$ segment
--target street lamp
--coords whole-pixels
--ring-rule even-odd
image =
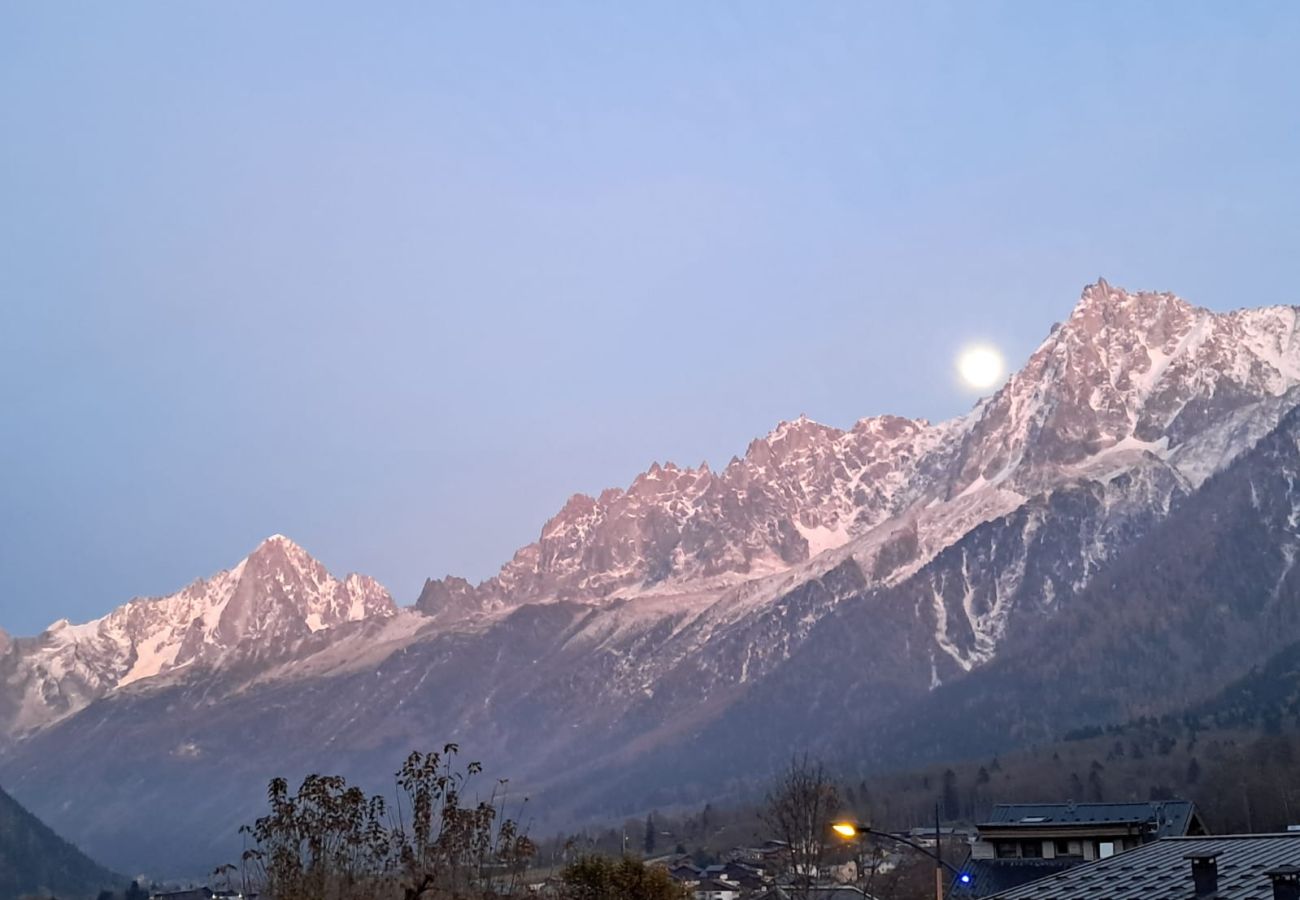
[[[894,841],[910,847],[933,859],[935,863],[936,900],[943,900],[944,869],[951,871],[962,884],[969,884],[971,877],[942,859],[941,838],[936,809],[935,853],[909,839],[888,832],[876,830],[863,823],[848,821],[837,822],[831,826],[833,831],[842,838],[849,840],[864,836],[871,836]]]

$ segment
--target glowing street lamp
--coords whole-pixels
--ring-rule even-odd
[[[949,869],[963,885],[970,883],[970,875],[957,869],[942,859],[940,840],[941,836],[938,820],[938,812],[936,806],[935,853],[916,843],[898,835],[873,829],[868,825],[859,822],[845,821],[834,823],[831,827],[835,833],[847,841],[862,836],[872,836],[891,840],[908,846],[935,860],[936,883],[936,900],[943,900],[943,868]]]

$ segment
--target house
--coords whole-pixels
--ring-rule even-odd
[[[936,830],[945,844],[957,841],[966,841],[974,834],[968,827],[944,826],[938,829],[932,826],[916,826],[905,832],[899,832],[899,836],[906,837],[914,843],[929,848],[935,847]]]
[[[766,858],[764,847],[750,846],[743,847],[734,847],[728,854],[728,858],[748,862],[754,864],[761,864]]]
[[[699,881],[717,880],[721,879],[738,885],[747,892],[763,887],[765,883],[762,869],[736,860],[731,860],[726,863],[711,865],[700,871],[698,877]]]
[[[686,885],[691,886],[697,883],[701,880],[701,870],[690,862],[682,862],[672,867],[668,870],[671,878],[677,882]]]
[[[875,898],[858,887],[847,885],[824,885],[807,888],[809,900],[875,900]],[[755,897],[754,900],[791,900],[796,894],[789,886],[776,886]],[[796,895],[802,897],[802,890]]]
[[[998,804],[986,822],[979,825],[960,878],[953,882],[953,897],[982,898],[1090,861],[1108,858],[1166,837],[1206,835],[1206,830],[1193,804],[1185,800],[1131,803]]]
[[[785,841],[773,839],[768,839],[760,847],[755,848],[762,860],[772,862],[778,862],[789,858],[789,844]]]
[[[695,887],[693,894],[695,900],[739,900],[743,891],[739,884],[718,878],[712,878],[700,881]]]
[[[1125,853],[1078,866],[995,895],[998,900],[1094,900],[1106,897],[1136,897],[1152,900],[1300,900],[1300,833],[1183,837],[1166,837]]]
[[[150,894],[150,900],[211,900],[213,892],[206,887],[201,887],[181,890],[165,891],[155,891]]]

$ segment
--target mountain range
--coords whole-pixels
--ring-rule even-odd
[[[288,538],[273,536],[233,568],[167,597],[136,599],[91,624],[57,623],[36,638],[0,638],[0,783],[92,854],[124,870],[210,866],[238,855],[237,826],[255,816],[267,779],[328,768],[382,789],[407,750],[453,740],[532,796],[538,822],[560,824],[747,792],[798,748],[876,769],[1011,748],[1085,726],[1175,710],[1206,700],[1300,638],[1295,561],[1300,545],[1300,338],[1294,306],[1212,313],[1167,293],[1127,292],[1098,280],[1003,387],[959,418],[938,424],[893,416],[867,417],[845,431],[801,418],[782,423],[718,471],[656,463],[625,488],[574,497],[492,578],[478,585],[453,577],[427,581],[413,607],[398,607],[383,586],[361,575],[337,579]]]

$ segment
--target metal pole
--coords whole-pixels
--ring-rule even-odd
[[[936,900],[943,900],[944,877],[941,840],[939,804],[935,803],[935,872]]]
[[[889,832],[879,831],[864,825],[859,825],[859,831],[863,834],[881,838],[897,842],[917,851],[930,858],[936,860],[936,864],[945,868],[954,876],[960,876],[963,872],[940,858],[933,852],[922,845],[910,840]]]

